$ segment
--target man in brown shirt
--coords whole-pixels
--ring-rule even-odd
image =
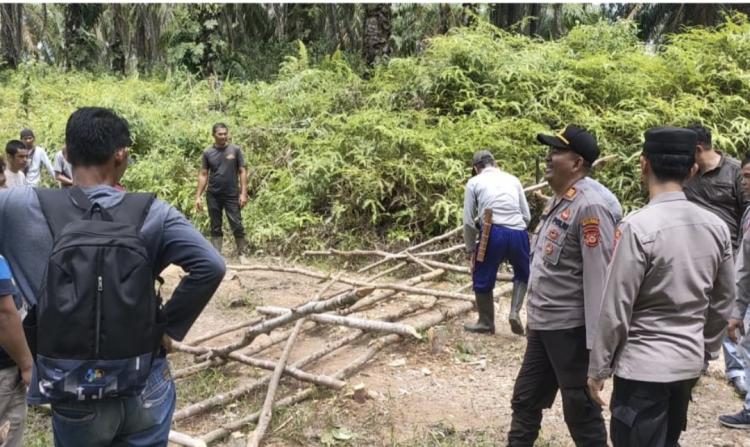
[[[734,252],[737,253],[741,238],[740,225],[741,217],[748,204],[741,183],[742,178],[740,164],[736,159],[732,158],[713,148],[711,130],[701,125],[693,125],[688,128],[697,134],[696,153],[696,162],[699,168],[698,173],[684,183],[684,192],[688,200],[699,205],[715,214],[726,224],[729,229]],[[726,336],[723,341],[723,347],[726,377],[733,385],[738,393],[744,396],[747,392],[747,386],[744,371],[744,361],[737,350],[737,345]],[[704,371],[708,365],[708,359],[705,360]]]
[[[714,214],[688,201],[682,191],[682,184],[694,168],[694,150],[696,135],[692,130],[666,127],[647,130],[640,165],[649,191],[650,201],[644,208],[627,216],[617,228],[616,244],[604,287],[603,302],[590,359],[588,387],[593,399],[603,406],[604,402],[600,394],[605,380],[614,373],[614,385],[611,402],[611,439],[614,446],[678,446],[679,436],[686,426],[687,412],[691,391],[701,372],[705,352],[718,355],[722,334],[734,300],[734,266],[730,233],[725,224]]]
[[[533,446],[540,429],[543,409],[551,407],[559,388],[561,394],[566,424],[577,446],[606,446],[606,432],[600,406],[592,402],[586,394],[586,376],[590,343],[601,304],[602,287],[614,240],[614,228],[621,213],[619,202],[604,186],[587,176],[599,153],[595,137],[584,129],[571,125],[556,136],[538,135],[536,139],[549,147],[545,176],[555,195],[547,204],[531,241],[532,256],[527,309],[527,346],[522,365],[515,383],[512,400],[513,413],[508,440],[510,446]]]

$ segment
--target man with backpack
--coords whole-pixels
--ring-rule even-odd
[[[166,445],[175,403],[175,389],[165,355],[171,339],[182,340],[220,283],[226,269],[222,258],[181,213],[151,194],[126,194],[114,188],[127,168],[130,134],[127,122],[109,109],[86,107],[73,112],[66,125],[66,144],[76,186],[69,189],[44,190],[24,188],[0,192],[0,253],[11,263],[19,289],[32,307],[23,325],[35,359],[28,399],[30,404],[51,403],[55,446]],[[188,271],[163,307],[154,286],[159,273],[171,263]]]

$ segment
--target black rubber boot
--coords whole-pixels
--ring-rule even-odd
[[[477,323],[464,325],[464,329],[469,332],[495,334],[494,315],[494,305],[492,292],[475,292],[475,296],[478,312],[478,319]]]
[[[242,238],[236,238],[235,242],[236,244],[237,256],[245,255],[247,254],[248,244],[245,238],[241,237]]]
[[[221,254],[223,243],[223,238],[221,237],[212,237],[211,236],[210,241],[214,248]]]
[[[527,283],[518,281],[513,283],[512,297],[508,319],[512,332],[518,335],[524,335],[524,328],[519,314],[523,304],[527,289]]]

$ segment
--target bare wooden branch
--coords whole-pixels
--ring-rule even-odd
[[[398,284],[373,283],[356,279],[341,277],[340,282],[360,287],[395,290],[417,295],[423,295],[440,297],[464,301],[473,301],[474,297],[469,295],[441,290],[420,288]],[[317,278],[323,278],[328,279],[330,275],[300,268],[286,267],[279,267],[264,265],[234,265],[230,267],[236,270],[250,271],[252,270],[275,271],[290,273],[295,273]]]
[[[210,367],[220,366],[226,363],[226,360],[221,358],[214,358],[209,360],[199,363],[174,371],[172,374],[173,379],[179,379],[184,378],[190,376]]]
[[[421,335],[412,327],[404,324],[350,317],[324,313],[311,315],[307,318],[320,323],[335,324],[372,332],[377,332],[394,333],[421,339]],[[283,315],[292,311],[288,308],[273,306],[263,306],[255,309],[260,313],[274,315]]]
[[[397,253],[393,253],[380,250],[353,250],[347,251],[335,249],[317,250],[313,250],[302,252],[306,256],[333,256],[352,257],[379,256],[390,260],[399,259],[404,259],[412,255],[418,257],[432,257],[450,253],[461,250],[465,246],[462,244],[458,244],[447,248],[435,251],[414,253],[410,250]]]
[[[321,374],[311,374],[293,366],[285,366],[284,373],[296,379],[334,389],[338,389],[342,388],[346,385],[343,381]],[[236,352],[231,352],[228,357],[233,360],[237,361],[241,363],[273,371],[277,367],[277,363],[270,360],[260,359],[247,356]]]
[[[458,227],[443,234],[430,239],[414,246],[412,246],[398,253],[399,254],[404,254],[408,251],[409,252],[414,252],[414,251],[429,245],[449,238],[461,232],[464,227]],[[361,273],[365,272],[390,260],[390,258],[385,258],[381,260],[364,267],[358,270],[357,273]]]
[[[428,271],[432,271],[436,269],[432,267],[422,260],[419,259],[410,253],[408,252],[405,254],[409,261],[417,264],[424,269]]]
[[[397,294],[399,292],[394,290],[390,290],[388,291],[379,291],[361,300],[349,307],[341,309],[336,312],[342,315],[347,315],[364,309],[374,304]],[[427,273],[410,278],[401,283],[405,285],[416,285],[420,283],[430,281],[436,279],[446,273],[441,268],[432,272]]]
[[[325,301],[312,301],[295,308],[292,313],[283,315],[269,320],[264,321],[247,329],[241,340],[216,348],[195,347],[180,343],[174,343],[173,348],[193,354],[206,354],[210,353],[211,357],[216,356],[225,357],[230,353],[250,344],[258,335],[269,332],[275,328],[296,320],[312,313],[319,313],[334,309],[338,307],[349,305],[372,293],[376,289],[369,287],[365,287],[345,292]]]
[[[242,429],[247,425],[257,422],[260,416],[260,411],[259,411],[238,420],[224,425],[200,437],[208,444],[212,444],[220,440],[234,432]],[[317,391],[315,387],[311,387],[298,392],[293,395],[280,400],[275,403],[273,407],[275,409],[294,405],[310,398],[315,395]]]
[[[442,262],[430,260],[423,260],[423,262],[430,266],[443,269],[447,271],[453,271],[453,272],[469,274],[469,268],[466,266],[461,266]],[[499,272],[496,277],[499,281],[511,281],[514,275],[506,273]]]
[[[187,447],[205,447],[207,446],[206,442],[202,439],[195,438],[189,435],[179,432],[172,430],[170,430],[168,437],[170,443],[179,445]]]
[[[222,335],[251,326],[257,324],[264,319],[261,317],[256,317],[256,318],[230,326],[225,327],[188,341],[186,343],[196,346],[204,342]]]
[[[450,247],[443,249],[434,251],[426,252],[412,253],[418,257],[430,257],[442,255],[452,253],[464,249],[465,245],[463,244],[457,244]]]
[[[197,415],[201,414],[215,407],[224,405],[265,386],[271,378],[269,374],[253,382],[243,385],[228,392],[218,394],[199,402],[194,403],[174,413],[173,417],[173,421],[179,421]],[[301,368],[360,338],[365,333],[357,330],[350,333],[338,339],[328,343],[321,349],[297,361],[292,365],[296,368]]]
[[[272,416],[272,410],[273,404],[280,379],[288,361],[291,350],[304,322],[304,318],[297,321],[288,339],[274,371],[271,379],[266,397],[260,413],[260,419],[254,431],[250,437],[247,444],[248,447],[259,447],[262,439],[269,424]]]
[[[379,339],[370,346],[367,352],[356,360],[337,372],[334,377],[343,380],[349,377],[353,374],[373,358],[382,349],[391,344],[398,342],[401,338],[397,335],[388,335]],[[235,431],[243,429],[247,424],[251,424],[258,420],[259,413],[254,413],[244,418],[225,425],[204,435],[202,439],[208,443],[212,443],[222,439]],[[283,406],[293,405],[303,401],[313,396],[316,389],[311,387],[279,401],[275,404],[275,408]],[[454,316],[467,311],[473,308],[467,303],[461,303],[458,308],[451,310],[446,310],[438,314],[441,318],[436,324],[447,318]],[[355,331],[349,335],[357,338],[362,335],[362,331]],[[347,341],[340,346],[350,343]],[[432,321],[438,320],[433,317]]]
[[[371,282],[375,280],[388,275],[399,270],[409,264],[406,262],[400,262],[392,267],[381,272],[375,275],[368,278],[366,279]]]

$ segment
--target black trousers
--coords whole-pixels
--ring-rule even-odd
[[[551,408],[559,388],[562,398],[564,418],[575,444],[579,447],[606,447],[606,430],[600,406],[590,399],[586,387],[589,353],[586,347],[586,337],[585,326],[571,329],[543,331],[528,330],[527,345],[522,365],[516,380],[511,403],[513,412],[510,430],[508,437],[508,445],[514,447],[519,446],[532,447],[537,438],[541,425],[543,408]]]
[[[226,215],[235,238],[244,238],[245,232],[242,221],[239,205],[239,196],[236,194],[219,194],[206,192],[207,205],[210,222],[210,235],[213,237],[223,237],[222,222],[222,211],[225,211]]]
[[[610,432],[613,447],[677,447],[681,432],[686,429],[688,408],[692,390],[698,378],[666,383],[643,382],[626,379],[614,376],[613,391],[610,405],[612,413]]]

